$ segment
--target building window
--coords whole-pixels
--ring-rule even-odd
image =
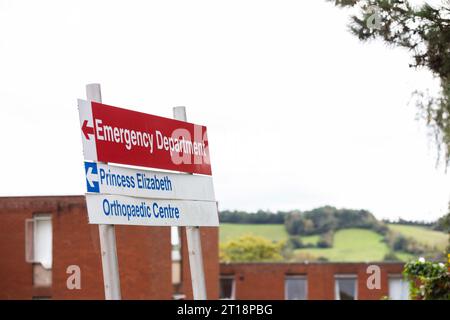
[[[307,300],[307,280],[306,276],[288,276],[285,280],[285,299],[288,300]]]
[[[394,276],[389,276],[389,298],[393,300],[408,300],[409,298],[409,286],[408,281],[407,281],[400,275],[392,275]]]
[[[25,227],[26,231],[25,248],[26,261],[33,264],[33,285],[40,287],[50,287],[52,283],[52,224],[51,215],[47,214],[35,214],[32,219],[27,219]]]
[[[182,270],[181,265],[182,259],[181,252],[180,229],[179,227],[171,227],[171,246],[172,274],[172,284],[178,286],[181,282],[181,278]]]
[[[220,279],[220,299],[229,299],[234,300],[235,298],[235,283],[234,276],[221,276]]]
[[[354,275],[337,275],[335,278],[335,299],[338,300],[357,300],[357,277]]]

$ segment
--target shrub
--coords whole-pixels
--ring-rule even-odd
[[[385,261],[401,261],[393,251],[391,251],[385,255],[383,259]]]
[[[327,262],[330,260],[328,258],[324,257],[322,257],[322,256],[318,258],[317,261],[323,262]]]
[[[296,236],[291,236],[290,238],[289,236],[288,245],[293,249],[297,249],[304,248],[304,245],[301,240],[300,237]]]
[[[450,281],[449,264],[439,263],[425,260],[423,257],[418,260],[409,262],[405,265],[403,273],[409,281],[410,287],[410,295],[411,299],[430,300],[450,300]]]
[[[321,235],[321,237],[317,244],[317,247],[322,248],[330,248],[333,246],[333,242],[334,234],[332,231],[329,231]]]
[[[418,242],[412,238],[406,237],[396,232],[388,231],[385,236],[385,242],[387,243],[391,250],[396,251],[401,251],[409,253],[416,255],[421,255],[427,252],[430,254],[434,254],[436,250]]]
[[[395,251],[408,251],[408,239],[402,235],[398,234],[393,238],[392,249]]]
[[[251,235],[245,235],[236,239],[230,240],[225,243],[220,245],[220,260],[223,262],[255,262],[278,261],[284,260],[282,253],[285,246],[285,242],[272,242],[262,237]]]

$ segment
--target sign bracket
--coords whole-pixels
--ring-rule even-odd
[[[99,224],[99,231],[100,245],[105,293],[105,300],[121,300],[120,279],[119,275],[117,251],[116,246],[115,225],[109,225]],[[101,91],[100,84],[88,84],[86,87],[86,91],[87,99],[92,101],[101,102]]]
[[[189,226],[186,229],[187,244],[188,248],[190,269],[192,285],[193,296],[194,300],[205,300],[207,299],[203,261],[201,243],[201,238],[200,229],[197,225],[193,227]],[[183,121],[187,121],[186,108],[182,106],[178,107],[174,107],[173,110],[174,119]]]

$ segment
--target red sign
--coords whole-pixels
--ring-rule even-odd
[[[201,174],[211,175],[211,168],[206,127],[190,123],[152,115],[106,105],[99,103],[79,100],[80,123],[82,131],[84,154],[86,160],[91,160],[155,168]]]

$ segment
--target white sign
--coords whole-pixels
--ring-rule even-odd
[[[133,169],[115,166],[94,162],[85,162],[86,183],[88,192],[106,194],[122,195],[146,198],[163,199],[190,200],[215,201],[214,189],[211,176],[179,174],[158,171],[154,171]]]
[[[86,194],[86,199],[89,219],[89,223],[94,224],[134,225],[157,226],[219,226],[217,204],[212,201],[196,201],[174,200],[149,199],[115,195],[90,194]]]

